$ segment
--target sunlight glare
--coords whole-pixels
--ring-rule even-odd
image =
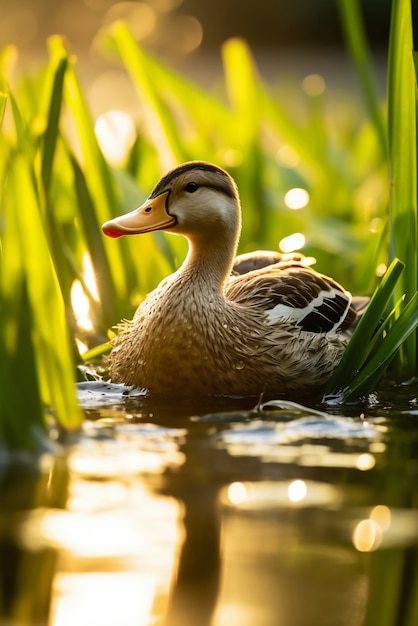
[[[79,280],[74,280],[71,287],[71,298],[72,308],[79,327],[85,330],[93,330],[93,325],[89,314],[90,312],[90,304],[82,285]]]
[[[99,297],[96,278],[93,265],[89,253],[85,252],[82,259],[83,279],[88,288],[91,295],[96,301],[99,301]]]
[[[298,210],[304,208],[309,202],[310,198],[309,194],[307,190],[302,188],[291,188],[285,195],[284,201],[287,207],[293,210]]]
[[[376,462],[375,458],[372,454],[368,453],[364,453],[362,454],[361,454],[357,457],[356,466],[359,470],[363,471],[367,471],[371,469],[375,466]]]
[[[244,484],[240,482],[233,482],[228,488],[228,498],[231,504],[239,504],[243,503],[246,498],[247,494],[247,490]]]
[[[288,496],[290,501],[295,503],[302,501],[306,497],[307,493],[307,488],[306,483],[302,480],[295,480],[289,484],[288,489]]]
[[[70,485],[71,492],[80,485],[83,493],[67,501],[72,510],[38,509],[30,512],[18,526],[17,536],[21,545],[30,550],[57,549],[59,557],[52,593],[50,626],[65,626],[69,624],[111,626],[118,624],[125,626],[146,626],[156,622],[156,611],[159,618],[163,618],[168,605],[169,594],[175,574],[179,551],[184,539],[181,521],[183,510],[176,499],[151,493],[149,488],[139,482],[123,483],[77,479],[74,475]]]
[[[89,348],[88,345],[76,337],[75,340],[75,341],[77,348],[79,354],[82,355],[87,352]]]
[[[136,132],[134,123],[131,117],[126,112],[117,110],[110,110],[100,116],[97,120],[95,126],[95,131],[100,147],[109,163],[116,166],[123,163],[129,150],[135,141]]]
[[[281,251],[285,253],[289,253],[302,248],[305,244],[305,238],[303,234],[299,233],[293,233],[293,234],[282,239],[279,243],[279,247]]]
[[[89,299],[85,292],[84,288],[80,281],[76,279],[73,282],[70,291],[72,308],[79,328],[86,330],[92,330],[93,326],[90,314],[90,304]],[[84,253],[82,260],[83,279],[92,297],[97,301],[99,300],[97,285],[93,267],[89,253]]]
[[[55,600],[52,605],[53,626],[67,626],[72,623],[81,626],[90,626],[95,623],[104,626],[113,626],[118,623],[127,626],[147,626],[154,622],[154,603],[158,600],[162,590],[158,589],[158,581],[145,573],[133,571],[113,571],[108,572],[59,572],[54,582]]]

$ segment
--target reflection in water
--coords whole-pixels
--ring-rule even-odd
[[[291,482],[288,488],[288,497],[291,502],[298,502],[303,500],[307,494],[307,487],[305,482],[301,480],[296,480]]]
[[[153,403],[139,393],[125,396],[119,386],[91,384],[92,394],[84,383],[80,397],[92,419],[85,422],[83,439],[69,451],[71,480],[67,511],[37,510],[20,527],[20,540],[27,548],[57,547],[60,556],[54,584],[50,626],[119,624],[126,626],[229,626],[232,622],[245,626],[344,626],[377,624],[375,599],[389,572],[399,572],[401,587],[408,580],[413,581],[418,569],[404,553],[418,542],[418,512],[406,505],[416,487],[405,488],[417,466],[410,453],[395,454],[383,420],[333,417],[298,406],[265,412],[259,407],[250,411],[236,403],[232,412],[218,400],[217,408],[186,405],[167,408],[163,402]],[[101,408],[94,407],[94,393],[106,395]],[[403,492],[391,477],[403,476]],[[389,626],[411,626],[400,619]],[[406,474],[405,458],[411,459]]]
[[[380,546],[382,538],[382,531],[376,522],[370,518],[359,522],[356,526],[353,533],[353,544],[358,551],[363,552],[370,552],[377,549]]]

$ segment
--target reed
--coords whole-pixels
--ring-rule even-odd
[[[12,117],[8,138],[4,132],[0,138],[0,184],[2,192],[0,231],[1,239],[0,288],[0,395],[0,444],[12,448],[42,449],[47,429],[47,414],[51,409],[61,425],[68,429],[75,429],[81,424],[81,412],[76,402],[74,391],[75,369],[63,297],[53,256],[53,249],[47,214],[48,170],[54,148],[56,116],[56,92],[60,69],[52,64],[43,85],[47,116],[41,132],[27,121],[12,93],[3,93],[2,102],[9,98]],[[6,109],[2,106],[2,122]],[[3,81],[3,90],[8,88]]]
[[[410,0],[394,0],[392,6],[388,60],[387,97],[387,118],[386,131],[383,138],[381,118],[372,86],[358,2],[341,0],[339,4],[347,37],[376,133],[380,138],[382,152],[388,146],[387,162],[389,198],[388,215],[388,260],[395,259],[386,276],[377,290],[367,312],[355,332],[346,352],[326,390],[325,399],[338,398],[344,402],[372,389],[391,364],[391,375],[399,380],[417,376],[417,322],[418,318],[417,279],[418,260],[417,255],[417,76],[414,61],[413,28],[411,5]],[[388,315],[386,310],[391,300],[393,308]],[[404,265],[403,272],[399,263],[399,259]],[[386,320],[381,323],[386,312]]]

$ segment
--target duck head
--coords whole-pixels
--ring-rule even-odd
[[[237,187],[230,175],[219,167],[202,161],[193,161],[181,165],[172,170],[159,181],[146,201],[136,210],[108,221],[102,227],[103,232],[110,237],[119,237],[124,235],[144,233],[158,230],[162,230],[183,235],[191,239],[204,238],[229,232],[238,234],[240,229],[240,205]]]

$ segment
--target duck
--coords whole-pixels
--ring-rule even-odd
[[[320,391],[332,375],[366,306],[363,298],[356,299],[336,281],[310,267],[315,260],[298,253],[284,255],[274,251],[259,251],[236,256],[241,229],[241,205],[237,185],[229,173],[216,165],[203,161],[190,161],[177,166],[162,177],[144,203],[133,211],[108,221],[101,227],[105,235],[115,238],[160,230],[188,238],[188,254],[179,269],[164,279],[140,304],[132,320],[121,322],[108,357],[108,366],[112,382],[143,389],[147,394],[173,396],[207,395],[212,396],[247,396],[276,395],[290,398]]]

